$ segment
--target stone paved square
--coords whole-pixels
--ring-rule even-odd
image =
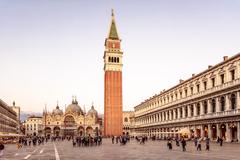
[[[102,146],[84,147],[73,147],[71,141],[49,142],[43,145],[34,147],[24,147],[20,149],[16,149],[16,145],[7,145],[5,151],[4,155],[0,160],[20,160],[24,159],[33,160],[76,160],[80,159],[87,160],[138,160],[155,160],[159,159],[164,160],[222,160],[240,160],[239,154],[240,144],[232,143],[226,143],[221,147],[216,143],[212,142],[210,145],[210,151],[205,151],[204,141],[202,144],[202,151],[196,151],[192,141],[187,141],[187,152],[181,152],[181,147],[177,147],[173,141],[173,150],[169,151],[166,145],[167,141],[149,141],[142,145],[141,145],[134,140],[121,147],[119,144],[112,144],[110,139],[104,139]]]

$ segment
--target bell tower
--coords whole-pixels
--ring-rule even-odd
[[[119,37],[117,30],[114,13],[112,9],[111,21],[108,36],[105,40],[104,63],[104,118],[104,135],[107,136],[115,135],[116,136],[122,135],[122,129],[123,125],[122,118],[122,67],[123,66],[122,61],[122,57],[123,53],[121,50],[121,45],[120,47],[121,40]]]

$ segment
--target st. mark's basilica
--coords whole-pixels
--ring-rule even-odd
[[[92,105],[90,110],[86,113],[80,106],[75,96],[74,98],[73,96],[72,103],[68,105],[64,112],[60,109],[58,105],[56,107],[52,112],[48,112],[44,109],[42,120],[43,134],[48,137],[53,136],[61,136],[68,137],[89,135],[96,135],[101,134],[100,126],[101,122],[100,118],[98,116],[98,112],[95,110],[93,105]]]

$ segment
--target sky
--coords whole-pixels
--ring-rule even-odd
[[[145,1],[137,0],[121,0],[117,1],[103,0],[99,1],[61,0],[43,0],[39,1],[27,0],[0,0],[0,99],[11,105],[13,101],[24,111],[42,112],[45,105],[50,112],[55,108],[58,102],[61,109],[70,104],[72,100],[72,95],[76,96],[81,108],[88,110],[93,103],[99,113],[104,113],[104,75],[103,66],[104,42],[108,33],[111,17],[111,9],[114,8],[117,27],[122,42],[123,58],[123,110],[133,110],[133,107],[152,96],[179,83],[179,79],[189,79],[193,73],[198,73],[206,69],[208,65],[213,65],[222,61],[223,56],[232,56],[240,52],[240,0],[149,0]]]

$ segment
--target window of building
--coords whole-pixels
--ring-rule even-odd
[[[212,112],[215,113],[216,111],[216,104],[215,99],[212,99],[211,103],[212,107]]]
[[[205,101],[203,102],[204,108],[204,113],[207,114],[208,110],[208,106],[207,101]]]
[[[182,112],[183,112],[181,107],[180,110],[180,118],[182,118]]]
[[[191,94],[193,94],[193,87],[191,87]]]
[[[182,92],[180,92],[180,98],[182,98]]]
[[[232,110],[236,109],[236,98],[235,94],[232,94],[231,97],[231,108]]]
[[[197,115],[200,115],[200,104],[198,102],[197,107]]]
[[[221,97],[220,101],[221,105],[221,111],[224,111],[225,109],[225,97]]]
[[[190,108],[191,112],[191,118],[194,114],[194,109],[192,104]]]
[[[213,78],[211,79],[212,83],[212,87],[216,86],[215,85],[215,78]]]
[[[197,86],[197,92],[201,91],[200,90],[200,85],[199,84],[195,85]]]
[[[204,86],[204,90],[208,89],[207,88],[207,81],[205,81],[203,82]]]
[[[231,70],[230,72],[231,76],[231,80],[234,80],[235,78],[235,70]]]
[[[221,80],[221,84],[225,83],[224,82],[224,74],[221,74],[220,76]]]
[[[178,117],[178,112],[176,108],[175,112],[176,114],[175,115],[175,119],[179,118]]]
[[[185,107],[185,116],[188,117],[188,107]]]
[[[187,96],[187,89],[185,89],[185,96]]]

